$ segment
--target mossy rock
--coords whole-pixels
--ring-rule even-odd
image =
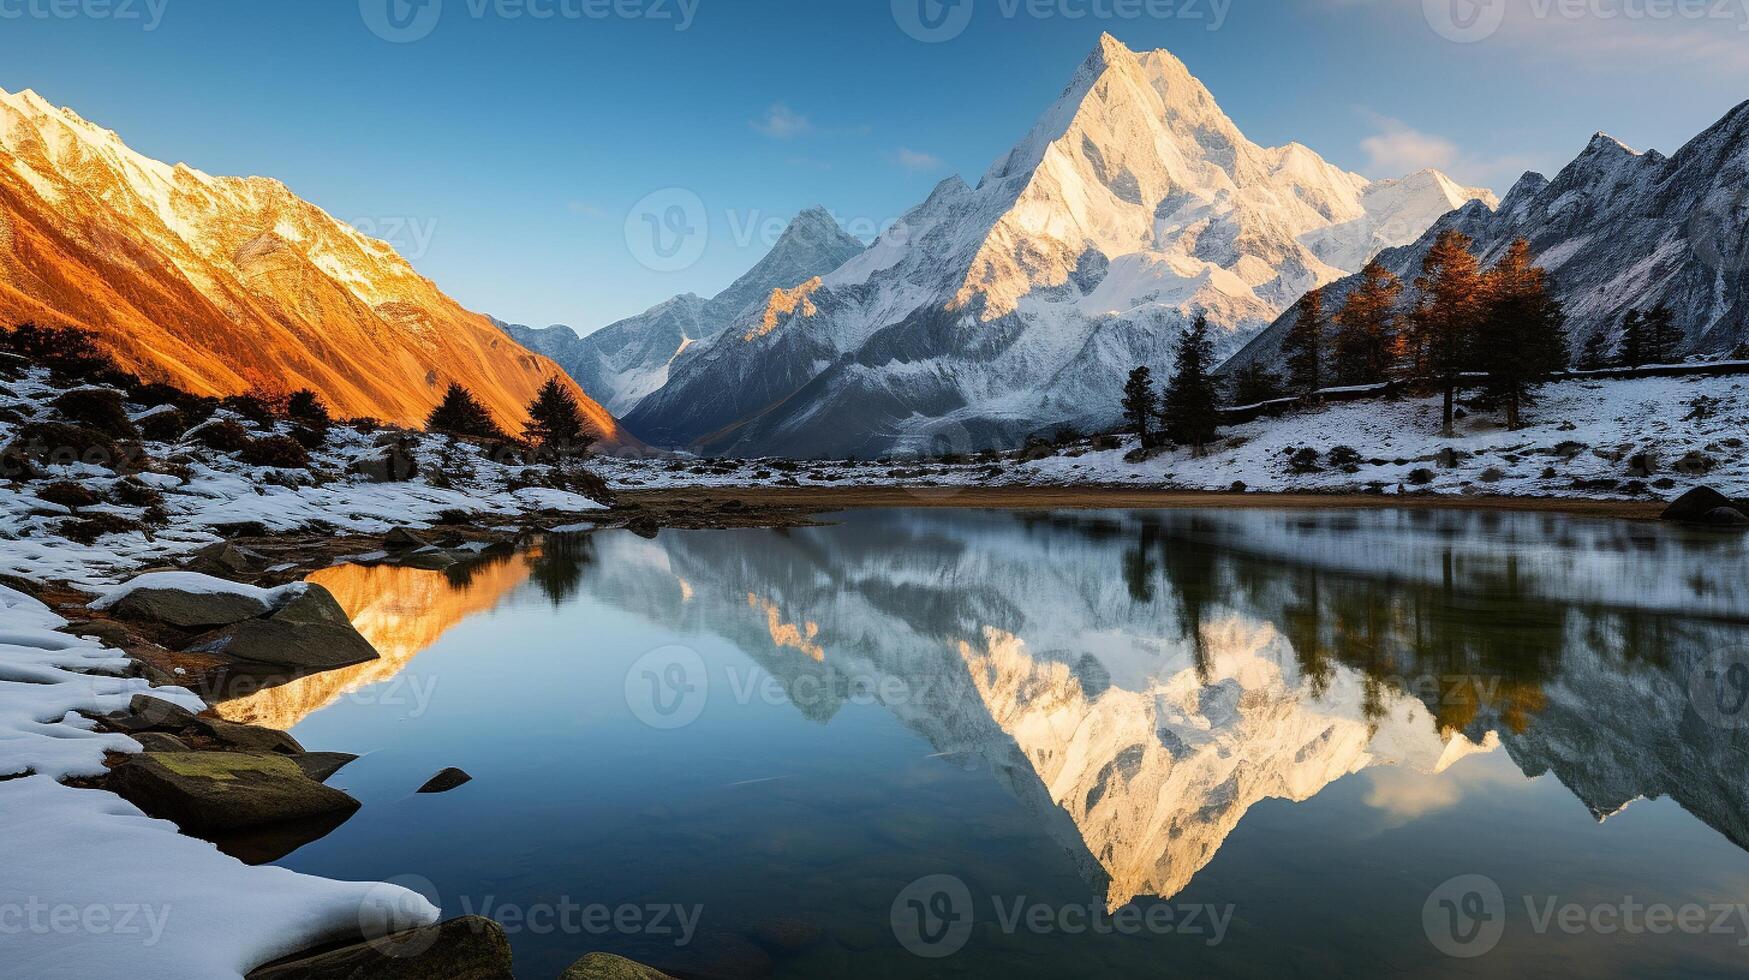
[[[220,834],[305,819],[351,813],[361,805],[356,800],[313,779],[292,759],[275,753],[179,752],[131,755],[110,773],[108,787],[151,816],[171,820],[186,832],[197,835]]]
[[[670,975],[631,960],[611,954],[596,952],[583,957],[566,970],[559,980],[675,980]]]

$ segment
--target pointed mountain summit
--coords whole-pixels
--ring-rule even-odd
[[[667,382],[626,416],[633,430],[662,444],[724,454],[814,456],[973,449],[1013,444],[1036,432],[1108,426],[1118,420],[1117,379],[1138,364],[1165,365],[1183,326],[1198,312],[1209,315],[1222,355],[1236,350],[1308,290],[1358,270],[1379,250],[1413,241],[1438,217],[1474,198],[1493,206],[1492,194],[1463,188],[1434,171],[1394,181],[1372,181],[1333,166],[1302,145],[1264,148],[1249,141],[1183,63],[1166,51],[1137,53],[1105,34],[1031,132],[994,163],[975,188],[951,177],[880,240],[802,295],[757,313],[676,360]]]
[[[467,311],[414,270],[390,245],[361,234],[269,178],[215,177],[181,164],[172,166],[134,152],[118,136],[31,92],[0,92],[0,328],[27,321],[88,329],[128,370],[202,394],[227,395],[258,387],[270,390],[314,389],[339,414],[417,425],[453,381],[471,388],[502,425],[516,432],[526,418],[525,407],[545,381],[560,374],[557,366],[505,341],[485,317]],[[622,437],[614,418],[577,392],[590,423],[610,446]]]
[[[536,328],[499,322],[499,326],[517,342],[558,362],[585,389],[596,393],[616,416],[628,413],[642,398],[666,384],[671,364],[694,344],[763,311],[775,292],[792,290],[839,267],[868,246],[845,232],[827,209],[816,207],[802,212],[788,225],[771,250],[750,271],[709,301],[688,292],[642,313],[581,337],[567,325]]]

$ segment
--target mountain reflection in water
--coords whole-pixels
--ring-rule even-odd
[[[337,568],[318,574],[385,657],[375,664],[305,679],[222,708],[228,717],[285,727],[349,691],[387,679],[456,623],[527,587],[560,605],[582,594],[678,632],[722,635],[776,679],[797,712],[824,725],[854,698],[874,699],[943,755],[990,770],[1115,908],[1139,896],[1173,897],[1187,887],[1255,804],[1270,798],[1304,802],[1341,777],[1378,767],[1437,775],[1471,754],[1505,751],[1527,777],[1551,772],[1601,821],[1638,799],[1667,796],[1741,847],[1749,845],[1748,734],[1702,720],[1690,706],[1689,685],[1710,655],[1749,641],[1749,554],[1742,540],[1655,526],[1531,514],[1428,511],[1280,512],[1237,510],[1055,515],[926,511],[859,513],[828,529],[664,533],[654,542],[624,533],[561,540],[474,571],[465,581],[399,568]],[[1403,785],[1381,778],[1370,801],[1383,809],[1429,805],[1402,799]]]

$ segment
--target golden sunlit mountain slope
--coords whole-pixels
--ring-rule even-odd
[[[420,423],[451,381],[470,387],[510,431],[520,431],[527,404],[548,377],[570,382],[554,364],[507,339],[485,316],[466,311],[385,243],[366,237],[271,179],[214,177],[183,165],[170,166],[132,151],[115,135],[29,92],[0,94],[0,326],[26,322],[80,326],[95,333],[123,365],[147,378],[166,380],[198,393],[224,395],[258,387],[274,390],[314,389],[340,414],[407,424]],[[609,443],[626,442],[613,416],[578,391],[589,421]]]

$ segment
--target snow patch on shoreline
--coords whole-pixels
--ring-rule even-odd
[[[145,693],[196,712],[205,707],[197,696],[180,688],[153,688],[143,679],[123,676],[129,659],[95,641],[55,631],[67,622],[36,600],[0,585],[0,776],[27,776],[0,781],[0,868],[0,908],[16,911],[0,935],[0,958],[9,976],[67,980],[125,975],[154,978],[240,977],[256,966],[318,944],[355,935],[369,921],[435,922],[439,911],[418,894],[394,886],[334,882],[270,867],[250,867],[203,841],[181,835],[173,823],[149,818],[112,793],[63,786],[62,778],[102,775],[105,753],[140,751],[139,744],[125,735],[97,732],[89,717],[125,709],[135,695]]]

